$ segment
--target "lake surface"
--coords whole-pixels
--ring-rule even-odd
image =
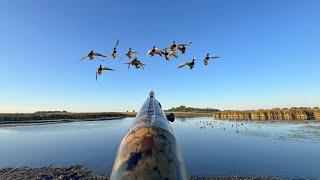
[[[197,175],[201,176],[218,175],[224,176],[236,175],[245,176],[264,175],[314,177],[320,177],[320,122],[281,122],[227,121],[215,120],[210,117],[195,118],[177,118],[175,122],[171,124],[183,153],[189,175]],[[94,171],[105,173],[110,173],[112,168],[118,146],[126,133],[132,121],[132,117],[121,120],[77,122],[70,123],[12,127],[0,127],[0,167],[7,167],[26,166],[35,167],[46,166],[50,164],[60,166],[80,164]]]

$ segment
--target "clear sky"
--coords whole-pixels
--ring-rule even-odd
[[[301,106],[320,106],[320,0],[239,0],[149,1],[143,0],[131,1],[117,0],[113,1],[49,0],[0,0],[0,112],[31,112],[39,110],[96,111],[120,111],[138,109],[147,97],[149,91],[154,90],[158,99],[165,108],[182,105],[197,107],[209,107],[223,109],[246,109]],[[146,65],[145,70],[127,69],[124,61],[78,61],[92,49],[106,54],[110,53],[117,39],[120,40],[119,53],[124,53],[130,47],[140,52],[139,56]],[[168,62],[160,58],[147,59],[145,53],[153,44],[165,48],[174,40],[181,42],[193,41],[187,54]],[[117,70],[113,72],[107,72],[96,82],[95,71],[100,63]],[[194,56],[198,59],[193,70],[176,68],[182,61],[189,60]],[[207,52],[222,56],[219,60],[210,62],[209,66],[204,66],[202,60]]]

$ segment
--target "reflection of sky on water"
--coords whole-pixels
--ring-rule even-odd
[[[320,176],[320,122],[283,122],[225,121],[214,120],[208,116],[200,118],[177,118],[175,122],[171,124],[183,152],[189,175],[269,175],[292,176]],[[0,128],[0,167],[9,166],[35,166],[80,164],[93,170],[109,173],[111,170],[118,146],[121,140],[126,133],[131,123],[131,117],[123,120],[79,122],[60,124],[42,125]],[[236,124],[239,124],[237,133]],[[208,123],[213,125],[203,125]]]

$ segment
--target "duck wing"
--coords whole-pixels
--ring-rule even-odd
[[[128,64],[128,70],[130,68],[131,62],[127,62],[129,63],[125,63],[123,64]]]
[[[184,67],[184,66],[189,64],[189,62],[185,62],[181,64],[180,64],[178,68],[180,68]]]
[[[218,56],[214,56],[210,57],[210,59],[215,59],[220,57]]]
[[[185,44],[180,44],[179,43],[178,48],[184,46],[189,46],[192,42],[191,41]]]
[[[157,54],[162,57],[162,51],[160,49],[156,49],[155,54]]]
[[[172,55],[176,58],[178,58],[176,50],[175,52],[172,52],[171,55]]]
[[[87,58],[89,56],[88,55],[84,56],[84,57],[80,59],[81,61]]]
[[[150,55],[152,55],[152,50],[148,50],[147,54]]]
[[[98,72],[96,70],[96,81],[98,78]]]
[[[93,53],[95,57],[96,56],[106,57],[106,56],[100,53],[97,52]]]
[[[115,70],[107,67],[105,67],[101,69],[106,70],[114,71]]]
[[[117,40],[117,43],[116,43],[115,47],[116,49],[119,43],[119,40]]]

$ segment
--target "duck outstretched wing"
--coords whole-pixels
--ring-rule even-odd
[[[83,60],[87,58],[89,56],[87,55],[82,58],[79,60]]]
[[[93,54],[96,56],[106,57],[106,56],[100,53],[96,52]]]
[[[216,59],[220,57],[218,56],[214,56],[210,57],[210,59]]]
[[[177,67],[180,68],[185,67],[183,66],[190,64],[187,62],[185,62],[181,64]]]
[[[191,41],[189,42],[184,44],[180,44],[179,43],[178,48],[184,46],[189,46],[192,42]]]
[[[119,43],[119,40],[117,40],[115,47],[116,49]]]
[[[114,71],[115,70],[107,67],[105,67],[101,69],[106,70]]]

